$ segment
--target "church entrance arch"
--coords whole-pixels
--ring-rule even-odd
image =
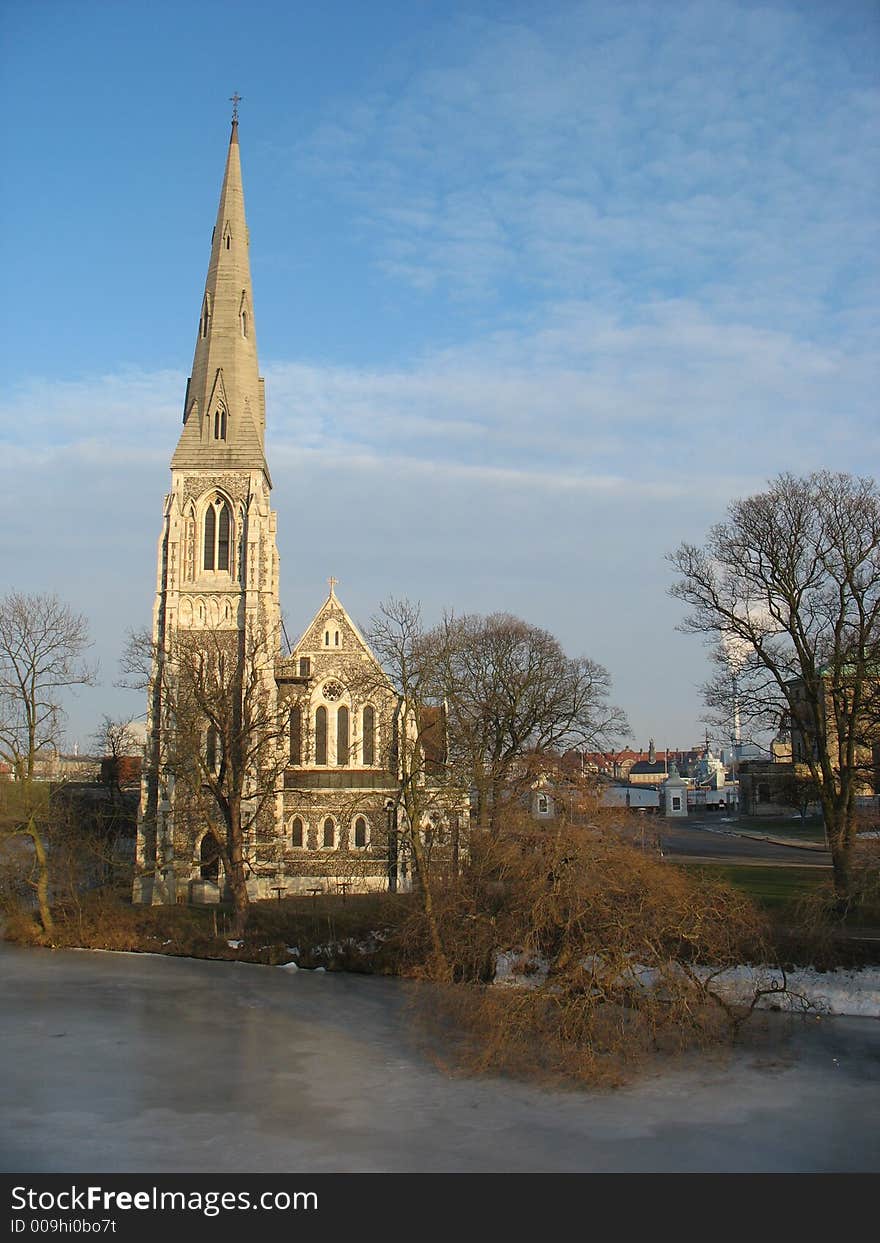
[[[216,885],[219,885],[220,859],[219,844],[212,831],[206,831],[202,838],[199,850],[200,876],[202,880],[209,881]]]

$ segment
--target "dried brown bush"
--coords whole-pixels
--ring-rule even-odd
[[[432,995],[430,1010],[442,1019],[442,1038],[451,1064],[596,1082],[619,1080],[634,1063],[646,1055],[731,1039],[747,1011],[726,1004],[711,988],[717,973],[746,961],[767,961],[764,919],[746,896],[727,885],[677,869],[622,842],[617,835],[602,830],[564,827],[549,830],[532,826],[474,844],[469,868],[459,884],[438,894],[437,911],[448,969]],[[407,948],[411,970],[431,978],[435,963],[417,913],[409,925]],[[490,985],[501,950],[521,987]]]

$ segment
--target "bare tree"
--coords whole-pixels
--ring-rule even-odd
[[[438,693],[447,704],[451,753],[466,768],[478,798],[479,823],[497,834],[504,795],[515,795],[533,779],[532,765],[525,762],[526,756],[587,746],[595,750],[609,745],[613,739],[629,732],[624,712],[607,702],[612,679],[602,666],[587,658],[569,658],[552,634],[508,614],[449,616],[429,638],[436,653]]]
[[[90,644],[87,622],[54,595],[11,592],[0,601],[0,757],[10,764],[17,780],[31,782],[34,777],[36,763],[42,752],[58,749],[63,722],[62,694],[72,687],[94,684],[95,672],[82,658]]]
[[[142,745],[138,740],[133,718],[115,719],[104,713],[100,727],[93,734],[91,739],[95,754],[102,759],[102,780],[110,789],[113,794],[119,794],[125,777],[124,768],[124,761],[141,753]]]
[[[713,527],[703,548],[686,542],[668,558],[681,576],[670,591],[692,609],[680,628],[703,635],[713,646],[718,675],[704,688],[709,705],[731,719],[736,712],[753,725],[774,728],[782,717],[791,724],[795,760],[806,765],[822,809],[832,855],[836,890],[841,901],[849,895],[856,828],[855,797],[865,785],[878,732],[878,696],[880,661],[880,497],[875,480],[824,471],[801,479],[785,473],[771,481],[766,492],[730,504],[726,520]]]
[[[122,664],[125,672],[149,678],[155,718],[152,738],[148,740],[147,757],[154,784],[169,791],[177,826],[209,824],[232,896],[235,935],[244,933],[249,905],[247,880],[255,860],[260,837],[274,819],[274,801],[281,788],[286,761],[287,717],[278,711],[274,689],[275,636],[256,626],[247,631],[209,629],[179,634],[161,651],[147,635],[132,636]]]
[[[34,873],[30,881],[36,893],[41,922],[47,935],[53,930],[50,902],[50,864],[46,838],[48,800],[45,788],[36,779],[39,756],[58,749],[63,721],[62,694],[71,688],[94,683],[95,671],[83,659],[90,642],[86,620],[53,595],[11,592],[0,601],[0,758],[10,765],[18,787],[16,797],[7,799],[0,831],[4,837],[28,839]]]
[[[394,831],[389,850],[406,852],[412,862],[414,886],[420,894],[432,945],[434,970],[442,977],[446,971],[446,953],[435,915],[436,871],[432,857],[437,831],[450,833],[453,871],[457,869],[461,808],[466,806],[467,792],[446,764],[446,744],[439,672],[440,653],[435,633],[424,631],[419,605],[406,600],[389,599],[372,620],[368,635],[369,643],[397,697],[397,707],[385,765],[398,776],[392,811]]]

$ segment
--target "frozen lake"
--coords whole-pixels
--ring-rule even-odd
[[[433,1066],[415,1044],[407,1018],[407,1000],[415,986],[390,979],[298,972],[248,965],[130,955],[30,950],[0,944],[0,1025],[4,1070],[0,1101],[0,1168],[8,1172],[254,1171],[307,1173],[346,1171],[868,1171],[880,1168],[880,1020],[858,1018],[813,1020],[784,1036],[785,1019],[771,1015],[780,1037],[722,1057],[692,1058],[628,1088],[609,1093],[557,1092],[496,1079],[451,1078]]]

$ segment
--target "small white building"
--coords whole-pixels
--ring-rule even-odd
[[[660,788],[663,800],[663,815],[669,818],[687,817],[688,811],[688,782],[678,774],[677,766],[673,763],[670,770],[670,775]]]
[[[640,811],[658,812],[660,804],[660,796],[657,789],[650,787],[618,784],[606,786],[602,792],[601,803],[602,807],[627,808]]]

